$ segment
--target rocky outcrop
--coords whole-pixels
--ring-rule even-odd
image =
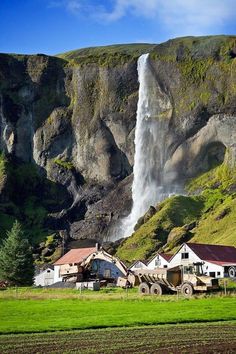
[[[224,161],[233,167],[235,163],[236,109],[236,61],[234,53],[235,37],[218,36],[210,37],[176,39],[160,45],[129,45],[87,49],[68,53],[59,57],[51,57],[39,54],[31,56],[0,54],[0,118],[1,122],[0,147],[14,170],[29,164],[36,167],[40,183],[33,186],[24,196],[25,203],[36,194],[38,203],[42,201],[45,214],[41,221],[40,228],[47,232],[63,230],[72,238],[89,238],[102,241],[111,235],[121,216],[127,215],[131,207],[131,190],[134,153],[134,135],[138,94],[137,59],[140,54],[150,51],[150,63],[154,80],[153,99],[156,104],[156,114],[168,128],[165,140],[164,182],[184,185],[188,179]],[[20,201],[12,200],[11,182],[7,182],[11,173],[9,169],[3,173],[1,189],[5,202],[14,204],[11,208],[3,206],[3,214],[11,217],[26,218],[25,212],[13,211],[20,206]],[[35,189],[40,187],[43,200],[39,198],[39,191]],[[27,175],[23,179],[27,184]],[[50,203],[45,195],[49,195]]]

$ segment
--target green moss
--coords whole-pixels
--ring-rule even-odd
[[[207,105],[210,99],[211,95],[211,93],[206,91],[205,92],[201,92],[200,97],[200,99],[204,105]]]
[[[200,216],[204,206],[204,200],[200,197],[196,197],[174,196],[166,200],[159,205],[159,211],[137,230],[132,236],[125,240],[119,248],[118,247],[117,255],[122,259],[130,262],[136,259],[147,259],[153,252],[159,248],[166,242],[169,232],[175,227],[182,226],[191,222]]]
[[[221,203],[217,202],[212,210],[211,210],[200,219],[197,227],[195,230],[193,239],[190,241],[201,243],[218,244],[236,246],[236,199],[232,196],[228,196],[223,200],[221,200]]]
[[[212,66],[213,62],[213,58],[202,59],[198,59],[194,60],[192,58],[188,57],[187,58],[179,63],[179,68],[182,75],[186,84],[198,84],[205,80],[208,69]]]
[[[73,163],[72,162],[60,159],[54,159],[54,163],[59,166],[63,168],[68,170],[72,170],[74,167]]]
[[[100,66],[104,66],[113,67],[119,65],[123,65],[126,63],[138,58],[142,54],[151,51],[154,45],[148,44],[125,44],[123,45],[116,45],[86,48],[72,51],[58,55],[58,57],[65,59],[69,61],[69,65],[82,66],[90,64],[97,64]]]
[[[189,193],[195,193],[201,191],[205,189],[213,188],[217,188],[221,191],[224,191],[228,189],[235,184],[236,184],[236,169],[235,167],[231,168],[227,163],[222,163],[221,165],[216,167],[205,173],[204,173],[188,182],[186,188]]]
[[[6,158],[3,153],[0,153],[0,187],[3,186],[5,180],[7,175],[7,169],[8,163]]]

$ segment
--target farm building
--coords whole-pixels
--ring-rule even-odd
[[[63,279],[62,275],[71,274],[77,273],[78,269],[78,267],[88,256],[97,251],[97,247],[92,247],[90,248],[84,248],[72,249],[54,263],[54,283],[62,281]]]
[[[153,270],[157,268],[168,268],[169,266],[169,262],[172,256],[173,255],[162,253],[157,253],[147,264],[147,269]]]
[[[125,276],[127,273],[127,269],[124,263],[117,258],[111,255],[101,248],[101,249],[90,255],[85,261],[82,265],[86,268],[90,270],[91,274],[92,275],[99,279],[112,279],[117,280],[118,277]]]
[[[35,285],[38,286],[48,286],[53,284],[54,282],[54,266],[52,265],[46,265],[45,267],[37,269],[35,273],[34,282]]]
[[[174,267],[178,265],[186,265],[199,262],[203,262],[203,270],[205,274],[213,277],[220,278],[227,276],[235,277],[236,261],[236,248],[231,246],[212,245],[204,244],[188,243],[184,243],[180,248],[170,260],[169,263],[169,268]]]
[[[98,250],[97,246],[94,248],[88,248],[72,249],[62,257],[54,263],[54,267],[55,273],[54,282],[67,281],[67,280],[75,282],[78,281],[82,281],[89,278],[96,279],[110,279],[116,280],[118,277],[126,275],[127,269],[125,265],[121,261],[114,257],[109,254],[102,249]]]
[[[134,262],[129,268],[129,270],[132,270],[130,271],[140,269],[145,269],[147,268],[147,264],[146,261],[142,260],[138,260]]]

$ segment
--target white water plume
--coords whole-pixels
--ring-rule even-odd
[[[116,238],[130,236],[138,219],[143,216],[150,206],[155,205],[162,200],[175,192],[173,187],[165,184],[164,172],[164,167],[167,157],[166,155],[167,135],[169,128],[169,120],[171,113],[171,104],[169,98],[161,91],[149,62],[149,54],[144,54],[138,59],[139,97],[137,111],[137,118],[135,134],[135,146],[134,167],[133,171],[134,177],[132,188],[132,194],[133,204],[131,212],[129,216],[123,219],[117,233]]]

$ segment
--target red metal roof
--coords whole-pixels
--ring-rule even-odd
[[[235,263],[236,265],[236,248],[232,246],[213,245],[205,244],[187,243],[187,244],[197,256],[203,260],[211,262],[217,262],[218,264],[229,263]]]
[[[174,255],[170,254],[160,253],[159,255],[163,258],[168,262],[169,262],[169,261],[172,257]]]
[[[80,263],[91,254],[94,252],[96,252],[96,247],[91,247],[93,248],[86,248],[72,249],[59,259],[53,264],[56,265],[60,265],[74,263]]]

